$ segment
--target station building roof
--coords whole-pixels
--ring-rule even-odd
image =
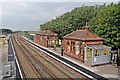
[[[101,38],[90,32],[90,30],[89,26],[86,26],[84,30],[82,29],[74,31],[69,34],[68,34],[62,38],[65,39],[69,39],[82,40],[96,40],[103,41],[103,38]]]
[[[40,35],[47,36],[48,35],[57,36],[59,35],[55,33],[50,30],[42,30],[37,33],[35,34]]]

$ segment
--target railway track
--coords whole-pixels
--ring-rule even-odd
[[[24,45],[23,43],[24,48],[28,49],[27,52],[31,52],[33,54],[30,54],[29,58],[31,55],[31,59],[36,61],[36,62],[38,66],[42,66],[47,73],[50,74],[51,77],[54,78],[72,78],[69,76],[57,67],[55,65],[51,64],[51,62],[45,59],[44,56],[39,55],[38,52],[36,52],[33,48],[26,44]],[[47,78],[49,78],[48,76]],[[26,47],[26,45],[27,45],[27,46]],[[28,47],[30,48],[27,48]],[[45,57],[46,57],[46,56],[45,55]],[[57,73],[56,74],[56,72],[57,72]],[[44,77],[43,76],[43,78],[44,78]],[[46,78],[46,77],[45,76],[45,78]]]
[[[61,73],[60,72],[64,74],[64,75],[60,75],[62,76],[58,78],[72,78],[70,77],[75,78],[85,78],[87,77],[83,76],[79,73],[65,65],[57,60],[56,60],[53,58],[47,55],[41,51],[35,48],[31,45],[29,43],[25,43],[25,46],[28,46],[30,48],[31,52],[32,52],[32,51],[36,53],[35,56],[39,58],[43,58],[42,59],[38,61],[42,61],[48,65],[49,64],[53,66],[54,66],[54,70],[57,69],[59,70],[57,71],[61,71],[57,73]],[[25,41],[26,40],[22,41],[25,42]],[[64,76],[65,74],[67,76]],[[56,75],[56,70],[55,73]],[[48,68],[50,68],[49,66]],[[77,73],[77,77],[76,75]],[[57,64],[57,65],[56,66],[56,64]],[[47,66],[46,65],[46,67],[47,67]],[[52,70],[52,69],[51,68],[51,70]],[[75,74],[75,72],[76,72],[76,73]],[[78,76],[78,74],[79,74],[79,75]]]
[[[37,79],[41,79],[41,78],[37,72],[28,59],[25,55],[22,47],[21,44],[17,41],[15,37],[12,37],[12,41],[16,55],[19,61],[20,67],[24,78],[26,79],[33,78]]]
[[[43,79],[47,78],[58,79],[56,80],[66,78],[70,80],[79,79],[86,79],[88,80],[89,78],[78,72],[69,67],[62,63],[56,60],[50,56],[41,51],[34,47],[30,44],[29,44],[23,39],[19,36],[17,35],[15,35],[14,38],[12,38],[14,45],[16,54],[17,54],[20,65],[21,65],[22,71],[23,72],[25,77],[28,78],[30,77],[30,76],[27,75],[32,72],[33,72],[34,76],[32,74],[31,77],[32,77],[35,78],[40,79],[38,78]],[[29,73],[26,73],[28,72],[23,70],[27,70],[29,71]],[[17,53],[19,52],[17,51],[23,51],[21,52]],[[29,68],[26,67],[29,66],[31,67]],[[26,62],[23,62],[24,61]],[[30,69],[30,71],[29,70]]]

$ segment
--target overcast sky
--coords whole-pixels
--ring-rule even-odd
[[[100,5],[106,2],[3,2],[1,3],[0,4],[0,23],[2,26],[3,27],[8,28],[15,31],[16,30],[21,30],[38,31],[39,29],[39,25],[51,20],[51,19],[55,18],[60,15],[62,15],[62,14],[75,8],[75,7],[79,7],[83,5],[87,5],[88,6],[98,4]]]

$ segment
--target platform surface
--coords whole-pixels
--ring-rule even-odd
[[[7,43],[5,44],[0,44],[0,80],[3,78],[2,74],[3,70],[2,72],[3,66],[3,64],[8,62],[8,44]]]
[[[117,67],[117,65],[116,64],[104,64],[104,65],[94,66],[94,67],[91,66],[90,63],[87,63],[87,64],[83,63],[78,60],[75,59],[69,56],[64,54],[64,56],[63,57],[95,73],[109,79],[118,79],[118,71],[120,71],[119,69],[120,67]],[[61,55],[61,48],[59,47],[59,48],[56,48],[56,50],[54,50],[54,48],[47,48],[59,55]],[[120,73],[120,72],[119,73]]]

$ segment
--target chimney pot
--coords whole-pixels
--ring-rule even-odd
[[[86,22],[86,26],[88,26],[88,22]]]
[[[86,30],[90,31],[90,27],[88,26],[88,22],[86,22],[85,30]]]

